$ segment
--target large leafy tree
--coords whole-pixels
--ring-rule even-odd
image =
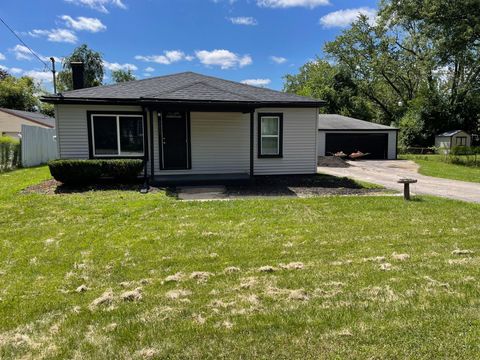
[[[32,78],[28,77],[17,78],[6,73],[2,73],[0,79],[0,107],[28,111],[35,111],[38,107],[38,99],[35,94],[40,90]]]
[[[357,86],[353,80],[350,71],[345,67],[341,67],[320,59],[306,63],[301,67],[299,73],[295,75],[286,75],[284,78],[284,91],[317,98],[326,101],[325,106],[321,108],[321,112],[326,113],[335,113],[359,118],[367,120],[372,120],[374,116],[373,109],[365,99],[359,95],[359,91]]]
[[[473,0],[382,0],[379,7],[379,15],[375,22],[362,16],[333,41],[326,44],[325,51],[330,61],[340,68],[347,70],[358,95],[367,101],[375,110],[374,120],[386,124],[393,122],[401,127],[404,145],[429,144],[434,134],[439,131],[459,127],[472,132],[478,130],[480,114],[480,1]],[[319,67],[316,76],[329,78],[329,71]],[[302,69],[296,80],[303,81]]]
[[[113,81],[116,83],[126,82],[136,80],[136,79],[131,69],[126,70],[118,69],[120,70],[115,70],[111,72],[111,76]]]
[[[85,87],[92,87],[101,85],[103,81],[104,72],[102,54],[91,49],[85,44],[83,44],[75,49],[71,55],[64,58],[63,63],[63,70],[58,73],[57,80],[58,91],[62,92],[72,89],[72,72],[70,62],[83,62],[84,66],[84,83]]]

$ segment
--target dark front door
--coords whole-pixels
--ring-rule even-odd
[[[330,133],[326,135],[326,154],[329,155],[342,151],[347,154],[358,151],[369,154],[364,159],[387,159],[388,149],[388,134],[380,133],[344,133],[336,134]]]
[[[164,112],[160,118],[159,125],[160,125],[161,165],[161,170],[181,170],[190,168],[189,159],[189,127],[187,115],[185,112]]]

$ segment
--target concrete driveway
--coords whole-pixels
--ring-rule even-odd
[[[412,161],[404,160],[370,160],[368,161],[347,161],[348,167],[322,166],[318,166],[318,172],[336,176],[343,176],[372,183],[378,184],[390,189],[401,191],[403,190],[403,185],[397,183],[397,179],[405,177],[414,178],[419,182],[411,185],[412,194],[426,194],[471,202],[480,203],[480,183],[466,182],[425,176],[418,173],[418,165]]]

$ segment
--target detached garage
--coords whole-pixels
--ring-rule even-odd
[[[331,114],[319,114],[318,139],[318,156],[329,156],[342,151],[346,154],[350,154],[357,151],[369,154],[363,159],[397,159],[397,137],[398,129],[396,128],[339,115]]]

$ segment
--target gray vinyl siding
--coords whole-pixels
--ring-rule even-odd
[[[254,139],[254,175],[298,174],[309,174],[316,173],[317,145],[317,119],[318,109],[314,108],[267,108],[263,109],[258,109],[255,114]],[[258,158],[258,113],[283,113],[283,158]]]
[[[155,115],[154,128],[155,173],[159,175],[188,174],[216,174],[239,173],[249,173],[250,156],[249,135],[249,114],[236,113],[204,112],[192,112],[190,115],[191,129],[191,169],[187,170],[160,170],[159,133],[157,117]]]
[[[56,106],[56,118],[57,140],[60,159],[89,159],[88,135],[87,118],[87,111],[112,111],[113,114],[117,111],[131,111],[142,112],[141,107],[133,106],[115,106],[93,105],[64,105],[60,104]]]
[[[149,153],[148,173],[151,173],[151,160],[153,155],[153,160],[155,175],[250,173],[250,114],[222,112],[192,112],[190,117],[191,123],[191,169],[187,170],[171,171],[160,170],[160,160],[159,125],[157,113],[153,111],[153,154]],[[259,110],[255,113],[254,132],[254,175],[289,174],[303,174],[316,172],[317,134],[317,108],[269,108]],[[77,105],[68,105],[58,104],[56,108],[56,122],[59,156],[63,159],[89,159],[87,116],[87,111],[110,111],[114,113],[120,111],[129,111],[142,112],[141,107],[137,106]],[[258,158],[257,144],[258,112],[278,112],[283,114],[283,158]],[[148,121],[147,132],[150,143],[150,120],[147,116]]]

